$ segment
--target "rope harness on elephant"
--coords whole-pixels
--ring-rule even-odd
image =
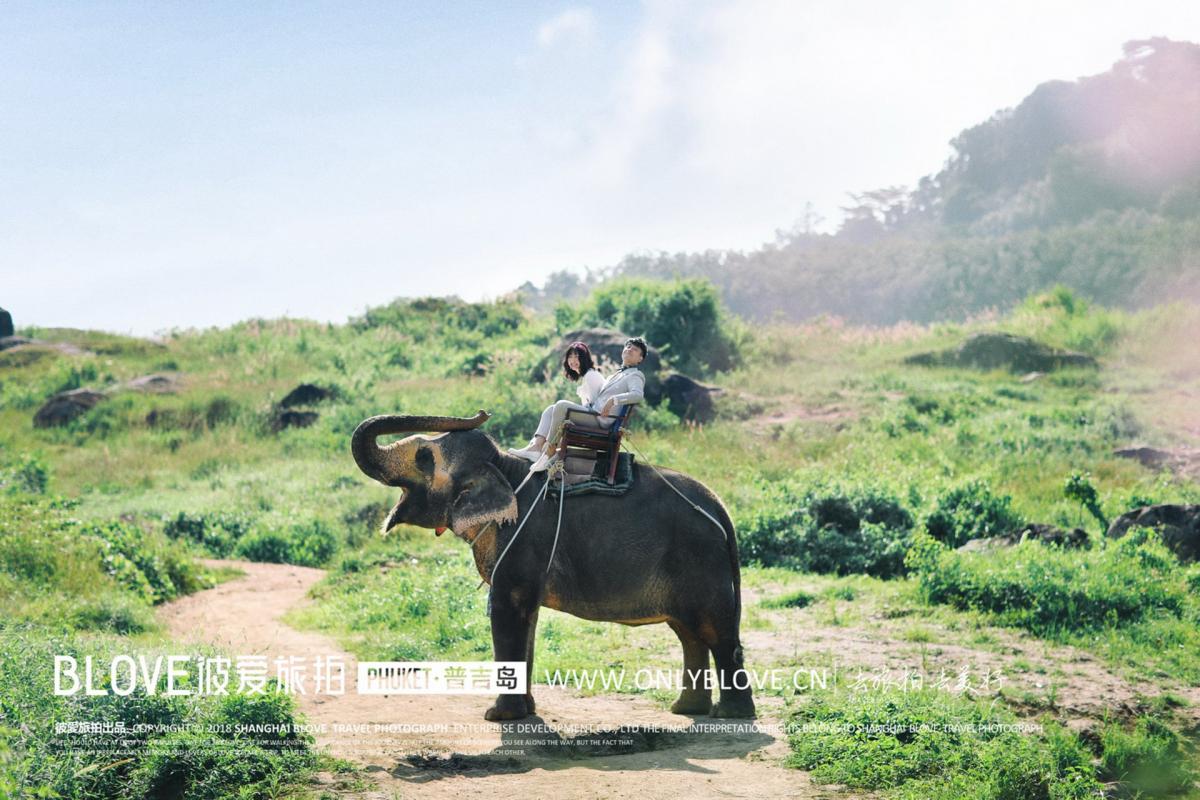
[[[561,529],[566,490],[566,475],[565,464],[561,461],[552,465],[547,472],[546,481],[536,495],[530,507],[511,538],[499,555],[487,581],[481,580],[478,589],[486,583],[490,584],[488,599],[488,611],[489,617],[491,612],[491,590],[495,584],[495,577],[502,561],[515,542],[538,505],[547,494],[552,480],[557,477],[560,482],[559,491],[559,508],[554,538],[545,573],[548,574],[553,564]],[[668,486],[690,506],[711,521],[721,532],[728,545],[729,533],[717,519],[678,489],[630,440],[627,433],[622,439],[622,446],[628,445],[644,464],[648,464]],[[530,471],[514,491],[517,495],[528,482],[534,473]]]
[[[728,544],[729,533],[723,525],[710,514],[675,487],[657,467],[645,457],[643,453],[633,445],[627,431],[622,440],[622,445],[629,444],[635,454],[642,459],[642,463],[649,465],[668,486],[695,510],[702,514],[721,530],[724,538]]]
[[[556,551],[561,528],[563,509],[566,494],[565,487],[566,474],[562,463],[554,465],[548,472],[546,482],[538,492],[525,516],[510,540],[501,552],[486,582],[493,586],[496,573],[504,557],[515,542],[537,506],[547,493],[552,479],[557,476],[560,481],[558,518],[552,548],[546,569],[546,575],[550,571]],[[513,494],[519,493],[533,473],[529,473]],[[491,609],[491,592],[489,589],[488,608],[489,616]],[[482,587],[485,581],[481,580],[478,588]]]

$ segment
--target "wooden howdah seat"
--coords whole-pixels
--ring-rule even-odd
[[[564,464],[568,474],[590,475],[597,459],[604,453],[608,464],[607,484],[614,485],[621,441],[636,404],[624,404],[619,407],[611,425],[606,427],[600,423],[598,413],[570,410],[564,423],[557,453]]]

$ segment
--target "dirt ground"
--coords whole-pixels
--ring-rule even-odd
[[[649,700],[625,695],[580,696],[565,688],[534,687],[540,715],[515,723],[488,723],[482,715],[494,698],[468,695],[375,696],[355,694],[353,686],[357,660],[325,635],[295,630],[281,622],[284,613],[307,602],[306,591],[325,574],[321,570],[294,566],[240,562],[210,562],[240,568],[246,575],[162,607],[160,617],[176,639],[216,645],[238,655],[266,655],[272,664],[277,657],[297,656],[309,662],[316,657],[340,656],[346,664],[346,694],[299,694],[299,705],[312,725],[326,724],[327,732],[316,734],[317,744],[334,755],[363,765],[374,786],[366,791],[341,789],[333,775],[321,774],[322,789],[338,795],[371,798],[444,798],[483,795],[497,799],[548,796],[559,798],[759,798],[763,797],[842,798],[862,796],[812,784],[806,773],[781,766],[788,752],[787,741],[772,728],[781,723],[778,706],[761,697],[757,724],[677,715],[661,710]],[[644,727],[606,735],[594,732]]]

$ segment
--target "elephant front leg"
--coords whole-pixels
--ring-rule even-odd
[[[671,711],[676,714],[697,715],[704,715],[709,713],[712,707],[711,690],[708,679],[709,649],[691,630],[681,623],[673,620],[667,623],[677,635],[683,648],[684,658],[683,686],[680,696],[671,706]]]
[[[528,612],[519,605],[521,592],[517,591],[493,591],[491,618],[494,657],[495,661],[509,661],[526,662],[527,685],[525,694],[500,694],[493,706],[485,712],[485,719],[492,721],[522,719],[534,711],[530,682],[532,676],[532,640],[535,633],[537,614]]]

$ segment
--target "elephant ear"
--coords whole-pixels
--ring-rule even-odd
[[[466,478],[458,482],[455,496],[450,511],[450,522],[455,534],[465,538],[469,530],[477,530],[488,523],[495,522],[500,525],[516,522],[518,511],[516,497],[511,486],[499,470],[491,463],[474,466]]]

